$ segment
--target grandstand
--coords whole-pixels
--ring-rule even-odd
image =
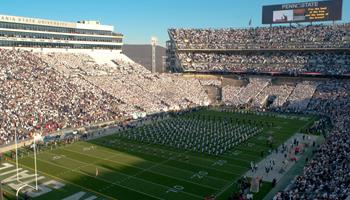
[[[305,75],[309,74],[322,75],[348,75],[350,70],[349,54],[350,40],[348,24],[342,24],[338,25],[326,25],[287,27],[284,26],[267,28],[265,27],[241,29],[169,29],[168,53],[169,63],[173,63],[173,65],[168,65],[169,70],[184,72],[222,72],[241,73],[245,72],[252,73],[280,74],[293,75],[298,74]]]
[[[0,200],[3,194],[6,199],[119,199],[199,200],[250,199],[324,199],[337,200],[350,198],[350,80],[350,24],[301,25],[218,29],[172,28],[167,31],[170,39],[167,43],[167,64],[172,73],[153,73],[145,67],[133,61],[121,52],[123,35],[114,31],[114,27],[101,24],[95,21],[82,21],[75,23],[0,15]]]

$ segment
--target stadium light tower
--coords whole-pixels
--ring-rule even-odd
[[[151,39],[152,51],[152,73],[155,73],[156,71],[156,47],[158,39],[156,37],[152,37]]]

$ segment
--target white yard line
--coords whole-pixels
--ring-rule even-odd
[[[40,171],[40,174],[42,174],[48,177],[50,177],[57,180],[61,180],[61,181],[77,187],[81,188],[94,194],[97,194],[108,199],[113,199],[118,200],[117,198],[108,196],[108,195],[103,194],[91,189],[85,187],[74,183],[58,177],[59,176],[56,176],[43,172]],[[21,165],[20,163],[21,167],[31,170],[33,170],[35,169],[22,164]]]
[[[123,173],[117,172],[120,174],[122,174],[128,177],[128,178],[120,182],[113,182],[103,179],[101,180],[105,180],[107,182],[114,183],[112,184],[121,186],[120,184],[123,182],[132,178],[153,184],[153,185],[157,185],[168,189],[172,188],[161,184],[160,184],[150,181],[136,177],[140,172],[134,175],[128,175]],[[73,159],[72,159],[67,156],[62,158],[63,159],[67,159],[84,164],[84,165],[71,170],[69,171],[73,171],[86,174],[85,172],[77,171],[80,169],[87,166],[93,165],[99,161],[91,163],[88,163]],[[96,157],[80,153],[79,154],[95,158],[112,162],[114,161],[110,160],[108,160],[116,156],[112,156],[105,159],[103,159]],[[203,197],[190,193],[182,191],[181,192],[182,193],[187,194],[187,195],[202,199]],[[98,168],[104,169],[108,171],[115,172],[115,171],[108,169],[104,167],[100,167]],[[55,165],[60,166],[62,165],[58,165],[55,163],[49,162],[50,163],[51,163]],[[53,155],[58,155],[53,153],[47,152]],[[210,188],[214,190],[219,190],[216,188]],[[148,170],[149,169],[146,169],[141,172],[141,173]],[[40,160],[44,162],[46,162],[48,161],[46,161],[39,159]],[[196,184],[199,186],[203,187],[202,185]],[[79,152],[72,151],[70,152],[73,152],[77,153]],[[152,168],[157,166],[153,166],[149,168]],[[192,183],[192,182],[187,181],[187,182]],[[63,167],[63,166],[61,167],[65,168],[67,167]],[[68,150],[66,151],[70,151],[71,150]],[[167,177],[171,178],[170,176]],[[166,160],[167,161],[171,159]],[[127,187],[125,186],[124,186],[122,187]]]
[[[208,165],[204,166],[202,165],[198,165],[193,163],[189,163],[179,160],[174,160],[176,161],[198,167],[203,168],[203,167],[220,172],[225,173],[231,174],[234,175],[240,175],[242,174],[238,174],[228,171],[224,170],[220,170],[216,168],[213,168]],[[189,159],[193,158],[196,159],[204,160],[211,163],[216,162],[213,160],[211,160],[203,158],[191,156],[189,156]],[[230,166],[239,168],[248,169],[246,168],[241,166],[229,164],[226,164],[226,166]],[[142,153],[148,155],[154,155],[150,153],[145,153],[143,150],[142,152],[138,151],[140,153]],[[174,154],[182,154],[178,152],[168,151]],[[153,148],[151,147],[153,149],[158,150],[160,149]],[[188,155],[185,153],[183,153],[183,155]],[[245,160],[241,160],[246,162],[248,162]],[[101,145],[104,145],[100,143],[98,143]],[[124,147],[123,150],[125,150]],[[123,147],[118,147],[121,148]],[[233,159],[235,158],[230,158]]]
[[[229,189],[227,188],[230,188],[235,182],[235,180],[233,180],[232,183],[229,184],[223,188],[220,192],[215,195],[216,199],[218,197],[223,193]]]
[[[84,172],[78,171],[74,169],[69,168],[62,165],[59,165],[45,160],[39,159],[37,159],[43,162],[48,163],[50,165],[52,165],[69,170],[69,171],[76,172],[80,174],[85,174],[83,175],[87,176],[100,180],[109,184],[124,188],[135,192],[138,193],[143,194],[143,195],[151,197],[156,199],[163,200],[163,198],[156,197],[156,196],[145,193],[122,185],[117,184],[112,182],[98,177],[92,176]],[[71,160],[73,160],[72,158]]]
[[[66,150],[68,151],[91,157],[96,158],[107,161],[124,165],[129,166],[142,170],[141,172],[149,171],[155,174],[156,174],[170,178],[185,182],[203,187],[209,188],[214,190],[218,190],[221,188],[216,188],[206,185],[200,184],[186,180],[184,179],[171,176],[161,173],[150,170],[150,168],[154,168],[163,164],[171,159],[166,160],[160,163],[154,165],[146,169],[130,165],[125,163],[103,158],[99,158],[94,156],[88,155],[78,152],[70,150]],[[136,174],[132,176],[130,175],[128,175],[124,174],[130,178],[131,178],[137,175]],[[114,158],[116,156],[114,156],[110,158]],[[141,178],[136,178],[136,177],[134,178],[139,179]],[[225,182],[228,182],[226,179]],[[136,173],[139,174],[140,172]],[[145,179],[140,179],[143,180]],[[152,181],[147,181],[150,182]],[[154,183],[153,181],[152,183]],[[156,182],[155,184],[157,184]]]
[[[229,173],[233,175],[240,175],[242,174],[238,174],[226,171],[219,170],[211,168],[209,168],[209,169],[225,173]],[[192,171],[181,169],[168,165],[164,165],[167,167],[174,168],[172,169],[180,170],[188,172],[193,173]],[[223,179],[211,176],[207,176],[213,179],[219,180],[221,181],[228,182],[228,180]],[[99,148],[99,150],[103,151],[114,154],[113,153],[112,151],[106,150]],[[152,156],[154,155],[150,153],[146,153],[143,151],[141,152],[139,151],[136,152],[142,153],[148,155],[152,155]],[[188,164],[189,163],[178,160],[172,159],[179,162]],[[195,164],[191,163],[190,164],[191,165],[198,167],[203,168],[203,166],[193,165]],[[132,166],[133,165],[124,164],[126,163],[121,163],[122,164],[130,166]],[[147,162],[153,163],[155,162],[151,161],[147,160]],[[72,150],[68,150],[73,152],[80,153]],[[169,160],[170,159],[166,160],[169,161]],[[186,154],[181,154],[184,155]],[[243,168],[246,169],[248,168]],[[82,146],[81,144],[80,146]],[[121,162],[117,162],[119,163]]]

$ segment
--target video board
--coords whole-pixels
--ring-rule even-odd
[[[308,2],[294,3],[275,5],[263,6],[263,10],[262,23],[265,24],[291,23],[302,22],[327,21],[336,21],[342,19],[342,0],[328,0],[326,1],[320,1]]]

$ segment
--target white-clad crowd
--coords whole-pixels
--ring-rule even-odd
[[[282,26],[268,27],[246,28],[207,29],[169,29],[170,38],[175,42],[178,49],[252,49],[301,48],[349,48],[350,44],[349,37],[350,33],[348,24],[340,24],[336,25],[322,25],[300,26]]]
[[[120,112],[116,105],[119,103],[116,98],[106,94],[97,94],[88,88],[75,83],[75,79],[68,79],[51,66],[46,63],[39,57],[30,52],[25,51],[9,50],[0,49],[0,71],[1,76],[0,81],[0,144],[8,143],[14,140],[15,131],[17,132],[19,140],[27,138],[34,132],[41,132],[45,134],[61,129],[79,127],[88,125],[102,121],[114,120],[120,116]]]
[[[197,79],[189,78],[188,79],[177,75],[157,74],[153,74],[148,70],[142,66],[136,63],[131,63],[120,60],[113,60],[115,65],[110,65],[106,64],[100,65],[95,62],[92,58],[85,54],[76,54],[53,53],[46,55],[40,55],[44,60],[57,68],[63,73],[71,77],[78,77],[91,85],[112,96],[118,100],[120,104],[119,108],[124,114],[129,115],[144,113],[149,114],[164,111],[181,109],[196,105],[205,105],[209,104],[208,98]]]
[[[223,87],[222,92],[222,98],[224,103],[230,105],[237,106],[241,106],[249,104],[253,99],[269,85],[270,81],[270,79],[264,78],[250,78],[248,84],[244,87],[235,87],[230,85]]]
[[[221,84],[221,80],[217,79],[200,79],[200,81],[201,85],[206,86],[220,86]]]
[[[15,133],[19,134],[19,139],[25,139],[35,132],[40,132],[45,135],[58,130],[68,128],[76,128],[106,121],[119,121],[129,117],[135,117],[170,110],[177,110],[200,106],[209,105],[210,101],[202,85],[211,85],[218,86],[222,85],[221,80],[200,80],[173,74],[152,74],[140,65],[114,60],[115,66],[97,64],[91,57],[81,54],[65,54],[61,53],[43,54],[36,54],[27,51],[9,50],[0,49],[0,145],[13,141]],[[292,84],[276,84],[269,78],[250,78],[246,86],[236,87],[230,85],[222,87],[222,99],[225,104],[239,107],[244,106],[251,108],[261,108],[266,100],[271,98],[271,104],[267,108],[280,111],[311,112],[322,114],[329,117],[334,127],[326,138],[326,142],[318,149],[314,158],[305,166],[303,174],[297,177],[286,191],[279,193],[276,199],[344,199],[350,195],[350,98],[350,82],[346,80],[336,80],[302,81]],[[337,41],[342,34],[341,30],[334,35],[322,34],[323,40],[330,38]],[[332,32],[334,27],[322,27],[328,29]]]
[[[188,71],[226,71],[228,72],[233,71],[256,72],[275,72],[293,74],[297,74],[309,72],[314,72],[333,75],[341,75],[346,73],[350,73],[350,53],[342,52],[324,52],[284,51],[275,51],[273,52],[256,52],[252,53],[242,52],[209,53],[191,52],[179,52],[178,55],[183,70]]]
[[[26,51],[0,49],[0,145],[14,141],[15,130],[20,140],[28,138],[33,132],[39,132],[45,135],[58,130],[81,127],[107,121],[119,121],[127,118],[144,116],[148,114],[165,111],[182,109],[195,106],[206,105],[210,103],[207,95],[197,79],[183,77],[176,75],[150,74],[148,70],[137,64],[120,61],[114,61],[117,66],[99,65],[88,55],[63,53],[37,54]]]
[[[285,26],[245,28],[209,29],[169,29],[170,40],[174,43],[175,50],[179,65],[180,70],[186,71],[225,72],[238,72],[269,73],[273,72],[289,74],[297,74],[310,72],[331,75],[341,75],[350,73],[350,54],[345,50],[350,48],[350,29],[349,24],[325,25],[297,26]]]
[[[300,112],[306,109],[308,105],[316,90],[317,86],[317,82],[311,82],[305,81],[296,85],[296,86],[291,94],[288,99],[287,98],[288,104],[287,109],[289,109]]]
[[[274,85],[270,84],[259,94],[258,94],[256,98],[254,98],[252,103],[253,107],[257,107],[258,108],[264,105],[269,98],[269,97],[273,99],[273,101],[271,105],[270,106],[271,109],[275,109],[282,108],[293,91],[294,90],[294,86],[286,85],[287,84],[278,85]]]

